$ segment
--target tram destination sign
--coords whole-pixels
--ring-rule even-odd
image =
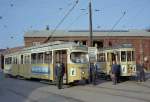
[[[88,51],[89,59],[90,62],[96,61],[97,57],[97,48],[95,47],[88,47]]]

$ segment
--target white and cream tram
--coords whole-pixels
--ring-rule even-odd
[[[63,80],[63,82],[67,84],[75,81],[82,80],[82,79],[87,80],[88,78],[88,51],[87,47],[72,42],[68,42],[56,41],[57,42],[53,42],[36,46],[25,48],[20,51],[13,53],[6,54],[4,58],[5,59],[4,64],[4,73],[13,76],[20,76],[28,79],[33,78],[43,79],[53,81],[55,81],[55,66],[56,62],[60,62],[64,64],[65,68],[65,72]]]
[[[114,60],[119,63],[121,67],[120,72],[121,72],[121,76],[135,76],[136,74],[136,68],[135,53],[135,49],[131,46],[133,45],[127,44],[122,44],[122,45],[115,47],[107,48],[103,49],[99,49],[97,52],[97,62],[99,65],[101,69],[101,72],[105,74],[105,75],[109,75],[111,70],[112,62]]]

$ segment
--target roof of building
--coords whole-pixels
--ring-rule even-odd
[[[20,46],[18,47],[10,48],[6,49],[3,53],[4,55],[7,54],[16,52],[21,50],[25,47],[24,46]]]
[[[93,36],[138,36],[142,37],[143,36],[150,37],[150,32],[149,32],[145,30],[112,30],[114,31],[110,30],[94,30],[93,32]],[[87,36],[89,35],[89,31],[87,30],[73,30],[67,31],[59,30],[55,32],[52,36],[54,37],[58,37],[71,36]],[[51,36],[52,32],[52,31],[47,30],[43,30],[39,31],[37,30],[35,31],[34,29],[33,31],[29,31],[25,32],[24,38],[25,37],[47,37]]]

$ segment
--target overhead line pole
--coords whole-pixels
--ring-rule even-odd
[[[92,7],[91,0],[89,2],[89,33],[90,31],[89,42],[90,42],[89,45],[91,48],[93,45],[93,35],[92,22]]]

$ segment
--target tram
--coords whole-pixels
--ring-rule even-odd
[[[136,74],[136,67],[135,54],[135,50],[132,46],[131,44],[124,44],[120,45],[116,47],[106,48],[102,49],[98,49],[97,52],[97,62],[101,69],[100,68],[100,72],[106,74],[104,75],[109,76],[111,71],[112,61],[114,61],[118,62],[118,65],[119,63],[121,67],[120,72],[120,76],[125,76],[123,77],[127,76],[125,77],[135,76]]]
[[[55,42],[47,43],[48,44],[39,45],[27,48],[25,48],[20,51],[13,53],[6,54],[4,57],[4,73],[8,75],[14,76],[18,76],[23,77],[27,79],[34,78],[47,80],[52,81],[52,82],[56,80],[55,70],[55,66],[57,62],[63,63],[65,67],[64,75],[63,80],[64,84],[67,84],[81,80],[87,80],[88,78],[88,48],[82,45],[77,44],[72,42],[68,42],[56,41]]]

